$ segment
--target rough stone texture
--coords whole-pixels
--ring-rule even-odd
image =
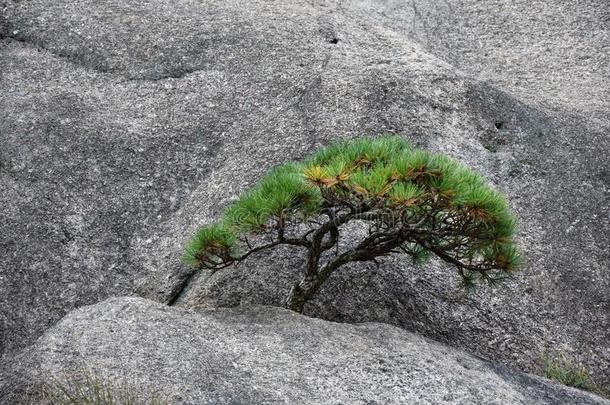
[[[198,226],[215,219],[224,206],[274,164],[302,157],[335,139],[392,131],[420,145],[455,156],[484,173],[510,200],[521,220],[520,241],[529,264],[506,288],[465,297],[459,294],[449,269],[438,264],[418,269],[394,259],[379,269],[360,265],[337,275],[306,313],[342,321],[381,321],[418,331],[486,357],[538,372],[544,356],[563,353],[588,367],[597,383],[610,388],[610,309],[608,165],[608,9],[606,1],[356,1],[352,2],[298,1],[171,1],[29,0],[0,3],[0,345],[5,357],[27,345],[72,308],[136,290],[161,301],[170,300],[187,271],[180,264],[182,246]],[[205,306],[280,302],[295,273],[298,256],[285,251],[209,277],[202,275],[178,301],[182,304]]]
[[[0,380],[0,400],[18,403],[32,397],[48,376],[76,376],[84,369],[111,381],[126,381],[135,390],[154,390],[164,394],[174,404],[510,404],[610,404],[606,400],[584,392],[487,362],[461,351],[389,325],[373,323],[355,325],[335,323],[306,317],[287,310],[271,307],[246,307],[195,312],[166,306],[139,298],[113,298],[102,303],[75,310],[53,327],[30,348],[16,358],[13,373]]]

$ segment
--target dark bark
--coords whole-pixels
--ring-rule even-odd
[[[404,236],[399,233],[390,233],[386,234],[380,233],[372,235],[367,238],[354,248],[335,257],[318,270],[319,256],[320,252],[310,251],[310,257],[306,274],[301,281],[293,286],[289,293],[286,303],[287,308],[297,312],[302,313],[306,302],[312,299],[319,291],[322,286],[331,275],[342,266],[350,262],[374,260],[376,257],[383,256],[391,252],[405,242]]]

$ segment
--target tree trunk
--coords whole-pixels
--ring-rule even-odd
[[[383,255],[400,245],[402,241],[400,238],[369,249],[357,248],[343,253],[324,265],[320,270],[316,270],[319,259],[319,253],[315,251],[310,252],[310,258],[308,264],[307,274],[300,282],[294,285],[290,291],[285,305],[287,309],[302,313],[306,302],[313,298],[323,284],[330,276],[333,272],[348,262],[372,260],[376,257]]]
[[[302,314],[306,302],[312,298],[320,287],[321,283],[319,279],[313,276],[306,276],[299,282],[294,285],[290,291],[286,303],[286,308]]]

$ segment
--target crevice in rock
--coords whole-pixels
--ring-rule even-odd
[[[36,41],[22,37],[10,33],[5,37],[7,38],[25,45],[28,46],[36,47],[37,49],[41,49],[60,59],[65,60],[74,65],[100,73],[105,74],[111,74],[115,72],[104,69],[97,68],[84,63],[70,56],[70,55],[55,51],[45,47],[40,43]]]
[[[194,69],[189,69],[172,72],[168,72],[164,74],[154,77],[130,77],[126,79],[121,81],[121,83],[129,82],[146,81],[153,82],[160,81],[168,79],[182,79],[190,75],[199,72],[204,71],[207,69],[197,68],[192,68]]]
[[[39,42],[10,33],[10,32],[3,36],[0,30],[0,39],[6,38],[28,46],[32,46],[45,51],[56,57],[66,61],[77,66],[103,74],[113,74],[125,78],[120,83],[140,81],[149,81],[153,82],[168,79],[181,79],[193,73],[205,70],[200,68],[186,69],[171,71],[155,76],[131,77],[122,73],[107,69],[94,66],[83,62],[69,54],[52,50],[44,46]]]
[[[191,271],[181,275],[181,279],[174,287],[170,293],[167,302],[167,306],[173,306],[183,296],[185,291],[190,287],[194,277],[196,273],[195,271]]]

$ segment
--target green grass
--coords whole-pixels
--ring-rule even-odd
[[[170,403],[159,394],[155,392],[149,393],[141,392],[133,387],[123,383],[117,383],[101,377],[89,371],[85,371],[76,376],[67,376],[61,379],[55,379],[44,386],[42,390],[43,403],[54,405],[166,405]]]
[[[557,358],[549,359],[545,360],[544,376],[549,379],[555,380],[565,385],[581,389],[595,392],[596,388],[590,376],[588,371],[584,366],[578,365],[570,361],[565,356],[561,356]]]

